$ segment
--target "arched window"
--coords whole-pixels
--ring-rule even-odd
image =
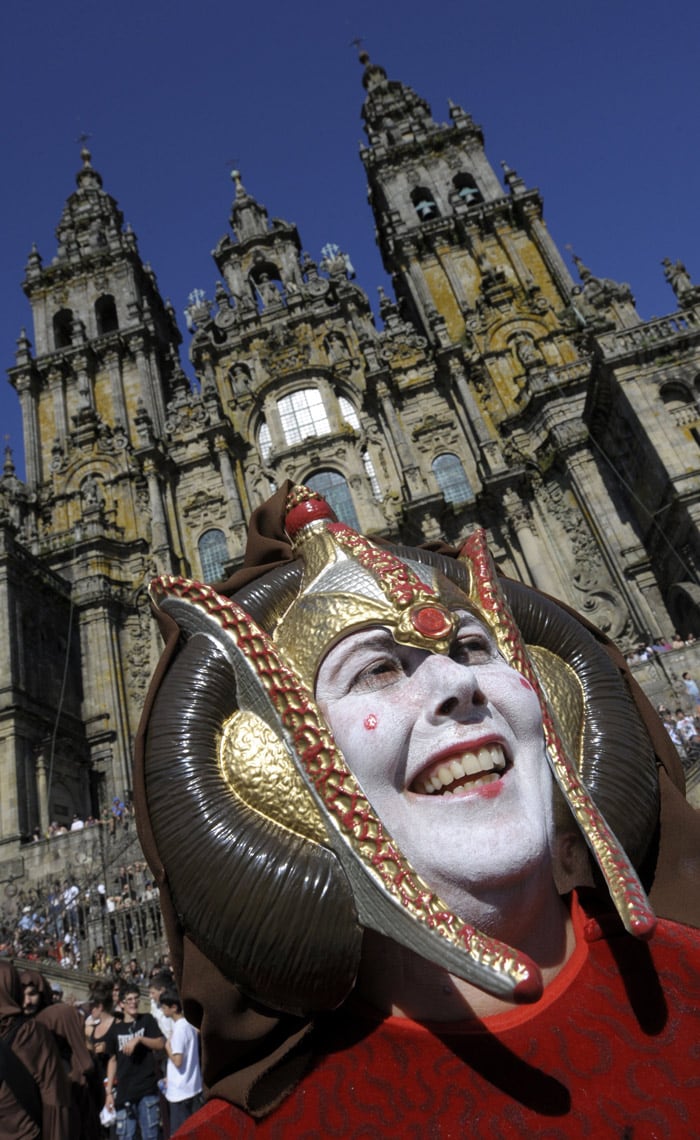
[[[263,422],[258,433],[258,448],[263,462],[267,462],[272,449],[272,444],[270,431],[267,423]]]
[[[362,453],[362,459],[365,471],[371,487],[373,495],[377,499],[381,499],[381,490],[373,463],[368,451],[364,450]]]
[[[56,349],[60,349],[70,347],[72,342],[73,316],[71,309],[64,308],[55,313],[53,320],[54,345]]]
[[[119,327],[115,301],[112,295],[106,294],[99,297],[95,303],[95,311],[97,331],[98,335],[101,335],[117,331]]]
[[[424,187],[416,187],[411,193],[411,199],[421,222],[431,219],[435,217],[439,216],[439,210],[434,197],[431,191]]]
[[[344,477],[336,471],[328,470],[321,470],[309,477],[306,482],[309,487],[323,496],[332,508],[339,520],[356,530],[359,530],[359,524],[350,489]]]
[[[693,402],[693,397],[686,385],[679,381],[672,381],[664,385],[660,392],[660,396],[665,408],[668,412],[680,410]]]
[[[339,397],[338,402],[339,407],[343,420],[356,430],[359,431],[360,427],[359,419],[356,411],[352,404],[344,397]]]
[[[700,415],[697,402],[689,385],[679,380],[674,380],[665,383],[659,394],[662,402],[667,419],[678,427],[687,427],[691,425],[696,425]],[[697,440],[697,427],[691,429],[692,437]]]
[[[477,203],[483,202],[483,196],[476,183],[474,178],[470,173],[462,172],[454,176],[453,183],[459,197],[469,205],[473,205]]]
[[[451,453],[446,453],[439,456],[433,461],[432,468],[441,491],[447,503],[464,503],[474,500],[474,495],[461,462],[457,456]]]
[[[205,583],[221,580],[225,574],[225,564],[229,556],[224,532],[218,529],[210,529],[201,536],[198,543],[198,548],[202,574],[202,579]]]
[[[285,440],[288,445],[296,444],[307,438],[319,436],[330,432],[330,426],[320,393],[317,388],[305,388],[296,391],[278,401],[278,411]]]

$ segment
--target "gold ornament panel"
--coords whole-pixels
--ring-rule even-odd
[[[222,773],[231,791],[252,809],[292,832],[314,842],[327,845],[327,833],[322,817],[294,763],[281,740],[265,722],[253,712],[238,710],[224,723],[219,752],[219,760]]]

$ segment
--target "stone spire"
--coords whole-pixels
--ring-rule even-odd
[[[67,198],[56,232],[58,248],[54,264],[76,264],[107,252],[116,253],[134,246],[133,234],[123,231],[123,216],[114,199],[104,191],[102,176],[92,167],[90,151],[84,146],[81,151],[82,166],[76,176],[77,189]],[[38,251],[32,250],[28,272],[33,269]]]
[[[232,206],[230,217],[230,224],[236,236],[240,242],[244,242],[267,233],[269,229],[268,214],[266,208],[257,202],[255,198],[248,194],[243,185],[240,172],[232,169],[231,176],[235,186],[235,196]]]
[[[585,316],[602,315],[612,321],[619,327],[630,327],[638,323],[639,318],[635,306],[635,301],[629,284],[617,282],[609,278],[598,277],[594,274],[572,250],[572,259],[576,267],[582,285],[573,294],[579,298],[575,306]]]
[[[409,87],[398,81],[389,80],[383,67],[372,63],[367,52],[362,51],[359,58],[364,69],[362,82],[367,94],[362,110],[366,133],[371,146],[386,145],[402,142],[416,141],[425,138],[428,133],[440,129],[432,118],[430,106]]]

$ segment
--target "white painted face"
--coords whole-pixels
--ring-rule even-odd
[[[474,921],[474,899],[484,902],[549,864],[553,832],[551,779],[545,755],[541,710],[535,691],[498,653],[492,635],[473,615],[465,613],[449,657],[396,643],[388,629],[376,627],[349,634],[328,653],[319,670],[315,695],[346,761],[382,822],[419,874],[465,920]]]

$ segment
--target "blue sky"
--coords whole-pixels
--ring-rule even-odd
[[[6,51],[1,78],[3,175],[0,184],[2,231],[0,340],[5,368],[12,366],[18,330],[32,319],[20,286],[29,249],[35,240],[46,262],[55,254],[54,230],[80,165],[78,135],[88,132],[94,163],[138,235],[140,249],[180,316],[193,287],[213,294],[217,271],[209,254],[227,228],[232,192],[229,170],[238,165],[246,187],[275,215],[296,223],[312,257],[330,240],[351,254],[358,280],[375,302],[377,285],[385,281],[376,248],[358,146],[361,137],[361,68],[350,42],[359,35],[373,59],[428,99],[437,120],[446,121],[448,97],[463,105],[485,129],[487,153],[495,167],[503,158],[544,195],[546,223],[562,248],[569,244],[596,274],[630,282],[643,318],[672,311],[676,304],[659,265],[664,256],[682,260],[700,284],[700,239],[696,220],[700,167],[700,84],[697,67],[700,5],[675,1],[589,0],[586,5],[517,0],[370,0],[237,3],[233,0],[126,0],[102,5],[86,0],[8,0],[3,12]],[[19,404],[7,380],[0,383],[0,430],[11,437],[19,470],[23,469]],[[182,356],[187,369],[187,333]]]

